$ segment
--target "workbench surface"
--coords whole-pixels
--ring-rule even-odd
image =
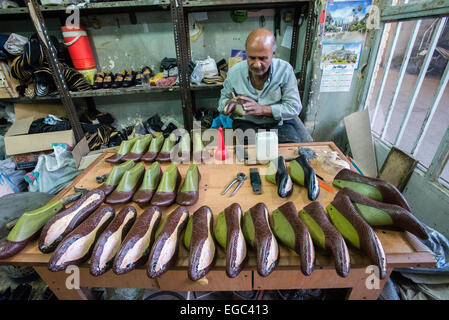
[[[266,165],[254,165],[246,166],[240,163],[218,164],[214,160],[214,164],[198,164],[201,175],[199,194],[199,200],[195,205],[188,207],[190,215],[203,205],[208,205],[212,209],[215,219],[220,212],[232,203],[239,203],[244,212],[257,203],[261,202],[265,203],[271,213],[285,202],[290,201],[294,202],[298,211],[311,202],[307,197],[307,189],[295,184],[293,194],[287,198],[280,198],[277,193],[277,186],[270,183],[264,177]],[[429,249],[410,233],[376,228],[376,233],[380,240],[386,253],[388,266],[390,273],[393,267],[429,266],[435,266],[435,259]],[[106,151],[91,164],[73,183],[58,194],[56,199],[74,192],[72,187],[94,189],[100,185],[96,182],[96,177],[109,173],[114,165],[103,161],[115,151]],[[16,256],[0,261],[0,264],[31,265],[44,272],[51,255],[40,253],[35,240]],[[299,146],[305,146],[312,149],[317,153],[324,150],[336,151],[342,159],[346,159],[333,142],[286,144],[279,145],[279,155],[286,156],[291,156]],[[297,270],[298,276],[304,277],[301,273],[299,268],[300,262],[299,256],[293,251],[280,244],[280,260],[277,269],[279,275],[284,270]],[[275,286],[281,290],[283,281],[276,281],[277,285],[270,285],[270,279],[276,272],[266,278],[259,277],[256,271],[256,255],[254,249],[248,249],[248,262],[241,275],[248,277],[248,272],[254,272],[252,288],[261,287],[256,285],[257,281],[265,281],[268,287]],[[114,285],[125,287],[119,284],[121,277],[124,281],[134,274],[144,274],[146,266],[142,266],[128,274],[117,276],[110,270],[102,276],[96,278],[88,275],[89,261],[82,266],[86,277],[97,279],[98,287],[105,285],[105,279],[115,278],[108,286]],[[195,284],[187,279],[188,252],[180,240],[179,256],[172,275],[177,275],[201,290],[201,285]],[[341,278],[335,273],[333,257],[327,252],[318,249],[316,255],[315,270],[310,279],[319,270],[332,270],[336,278]],[[239,171],[247,174],[248,178],[236,194],[232,197],[228,197],[234,187],[224,196],[220,194]],[[207,277],[212,278],[217,277],[217,273],[223,273],[223,280],[231,281],[240,278],[230,279],[225,276],[225,253],[217,244],[217,258],[215,266]],[[261,178],[263,194],[259,195],[253,194],[249,178],[249,169],[253,167],[258,167]],[[364,268],[371,264],[368,258],[357,250],[350,248],[351,269]],[[318,174],[331,186],[334,176],[322,169],[317,159],[313,159],[310,164]],[[331,202],[339,189],[334,186],[334,193],[329,192],[322,188],[317,200],[325,207]],[[162,208],[163,218],[179,205],[175,204],[167,208]],[[178,167],[183,179],[189,164],[179,164]],[[163,281],[171,281],[164,275],[156,282],[160,288]],[[144,209],[132,203],[136,208],[139,215]],[[148,286],[148,281],[153,279],[146,278],[142,286]],[[113,207],[118,211],[122,207],[128,204]],[[250,146],[248,152],[251,157],[253,151]],[[169,164],[161,164],[163,171]],[[211,290],[207,286],[203,284],[204,290]],[[228,149],[232,158],[233,151]],[[57,273],[48,273],[54,276],[62,271]],[[168,285],[172,290],[177,288]],[[179,286],[177,291],[183,291]],[[233,286],[230,290],[237,290]],[[148,168],[149,164],[144,165]]]

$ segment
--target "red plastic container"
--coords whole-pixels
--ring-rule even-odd
[[[75,69],[80,70],[87,70],[96,68],[96,67],[88,37],[86,31],[82,28],[68,27],[64,26],[61,27],[64,38],[64,42],[68,49],[71,58],[74,65]]]

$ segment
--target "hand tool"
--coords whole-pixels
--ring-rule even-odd
[[[238,191],[238,190],[243,183],[247,178],[247,176],[245,173],[239,172],[237,175],[237,177],[231,181],[231,182],[221,194],[224,195],[236,182],[240,182],[239,183],[232,193],[228,196],[231,197]]]
[[[97,183],[101,184],[101,183],[105,182],[108,176],[108,174],[105,174],[101,176],[97,176],[96,179]]]

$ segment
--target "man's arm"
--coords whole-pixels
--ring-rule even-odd
[[[292,67],[290,67],[288,71],[288,76],[287,81],[281,89],[282,91],[282,97],[280,103],[271,105],[271,109],[272,115],[275,120],[279,121],[286,118],[291,118],[299,115],[302,109],[302,105],[300,100],[299,93],[297,85],[297,81]]]
[[[232,87],[231,82],[229,79],[229,77],[227,77],[224,82],[223,85],[223,87],[221,91],[221,95],[219,101],[219,105],[217,110],[221,113],[223,113],[223,109],[224,109],[229,100],[233,98],[232,96],[232,92],[233,88]]]

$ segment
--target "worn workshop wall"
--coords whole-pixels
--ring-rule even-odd
[[[165,57],[172,58],[176,57],[173,35],[173,28],[169,11],[149,12],[136,13],[137,24],[132,24],[128,14],[104,15],[90,15],[83,21],[87,28],[90,40],[95,49],[97,62],[102,71],[111,70],[115,73],[123,69],[133,68],[135,70],[142,66],[149,66],[155,73],[159,71],[160,61]],[[97,108],[102,111],[109,112],[117,119],[116,125],[119,129],[134,124],[135,120],[144,121],[157,113],[163,118],[171,118],[176,125],[183,126],[183,122],[179,92],[167,92],[165,93],[155,93],[94,98]]]
[[[312,56],[308,66],[308,74],[311,76],[306,109],[303,113],[302,117],[306,126],[311,133],[315,141],[334,141],[340,149],[344,152],[348,149],[348,145],[346,133],[343,120],[346,116],[356,111],[358,107],[358,97],[363,86],[363,79],[361,71],[367,62],[369,57],[370,47],[374,41],[373,33],[368,32],[364,47],[362,51],[359,70],[354,71],[350,92],[320,93],[320,87],[322,71],[319,66],[320,62],[321,50],[317,45],[321,41],[320,37],[316,37],[315,46],[312,52]],[[325,9],[325,0],[316,1],[315,14],[319,18],[321,9]],[[316,33],[320,24],[316,24]]]
[[[192,60],[206,59],[209,56],[217,61],[230,56],[232,49],[245,50],[245,46],[246,38],[252,30],[259,28],[265,28],[275,33],[274,16],[265,16],[265,21],[262,26],[259,17],[248,17],[246,21],[242,23],[236,23],[232,20],[230,11],[221,11],[219,12],[208,12],[208,20],[201,22],[204,28],[203,32],[196,41],[191,41]],[[220,94],[220,90],[204,91],[195,93],[197,109],[202,108],[217,108]],[[277,35],[277,46],[276,57],[284,60],[289,61],[290,57],[290,49],[281,46],[285,31],[288,25],[293,26],[293,22],[285,23],[282,18],[285,12],[290,11],[293,15],[294,9],[281,9],[281,15],[280,34]],[[306,21],[304,21],[300,27],[298,42],[297,59],[295,72],[298,72],[301,68],[303,48],[304,44]]]
[[[142,65],[148,65],[157,71],[161,59],[165,57],[175,57],[175,52],[171,19],[169,10],[164,12],[152,12],[136,13],[137,24],[133,25],[128,14],[100,15],[89,15],[87,19],[82,17],[82,24],[87,26],[90,39],[95,48],[97,60],[102,70],[112,69],[113,73],[125,68],[136,68]],[[344,149],[346,138],[342,125],[343,117],[355,111],[354,101],[361,84],[355,74],[351,93],[319,93],[319,87],[321,72],[319,65],[320,50],[315,44],[308,70],[308,76],[311,80],[310,91],[306,93],[304,98],[309,97],[307,105],[303,102],[303,118],[307,127],[317,141],[335,140],[340,147]],[[218,61],[229,56],[231,48],[244,49],[246,37],[253,29],[262,27],[258,17],[250,17],[243,23],[236,23],[231,20],[230,11],[208,12],[209,19],[203,22],[204,31],[197,41],[191,43],[193,60],[205,58],[209,55]],[[119,127],[128,125],[134,114],[144,119],[156,114],[171,115],[182,124],[181,103],[177,92],[172,93],[132,95],[94,98],[99,110],[112,113],[116,117]],[[220,90],[195,92],[197,108],[216,108]],[[290,49],[280,46],[287,24],[281,18],[281,32],[277,40],[278,48],[276,57],[289,61]],[[300,29],[296,71],[300,71],[306,26],[304,21]],[[48,30],[62,40],[59,19],[46,19]],[[26,31],[30,34],[33,29],[30,21],[25,19],[20,25],[19,32]],[[274,32],[274,18],[266,15],[264,27]],[[1,26],[1,31],[9,29]],[[281,9],[282,16],[286,9]],[[319,12],[319,5],[315,12]],[[126,103],[126,108],[121,107]]]
[[[135,70],[143,65],[149,65],[154,71],[158,71],[161,60],[165,57],[176,57],[175,48],[173,37],[173,28],[169,11],[163,11],[161,12],[152,12],[136,13],[137,23],[132,25],[128,14],[90,16],[85,20],[88,24],[88,32],[90,39],[94,46],[98,60],[97,61],[103,71],[111,70],[114,72],[118,72],[123,69],[133,68]]]

